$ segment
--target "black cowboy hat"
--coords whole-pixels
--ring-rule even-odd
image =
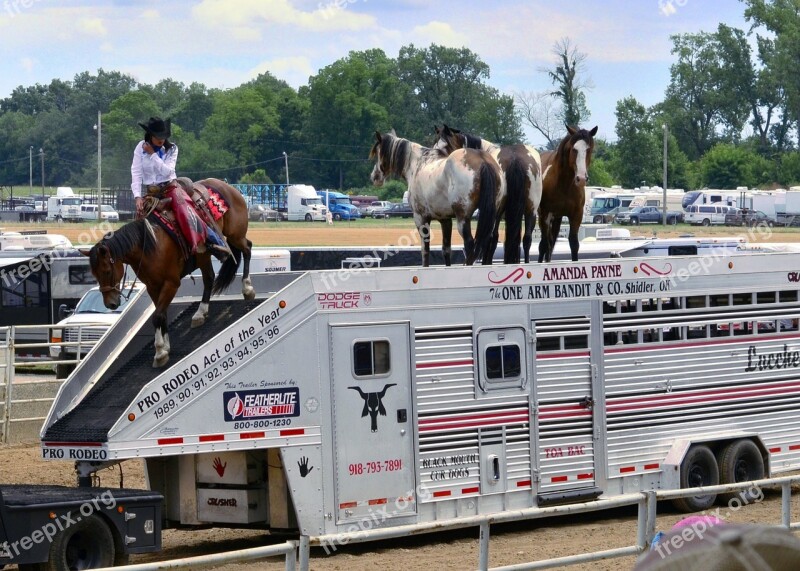
[[[151,117],[147,123],[138,123],[142,128],[153,136],[159,139],[166,139],[170,137],[171,133],[171,119],[162,120],[160,117]]]

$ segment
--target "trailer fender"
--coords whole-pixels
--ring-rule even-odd
[[[771,473],[769,453],[760,436],[756,434],[743,432],[727,432],[714,435],[694,438],[674,440],[663,464],[664,469],[662,483],[663,489],[680,489],[680,468],[687,452],[692,445],[703,444],[711,448],[715,453],[726,444],[739,439],[751,439],[759,449],[764,459],[765,471],[768,478]]]

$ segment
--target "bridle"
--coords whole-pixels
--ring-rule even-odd
[[[122,276],[119,282],[111,285],[99,286],[99,292],[103,294],[111,292],[115,292],[123,296],[123,290],[125,290],[125,278],[127,271],[123,266],[123,271]],[[136,284],[138,272],[136,272],[131,282],[130,289],[126,297],[126,299],[130,297]],[[109,262],[113,268],[114,263],[115,265],[115,260],[113,256],[109,257]],[[143,257],[140,261],[140,270]]]

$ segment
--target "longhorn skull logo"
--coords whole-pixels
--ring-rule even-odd
[[[371,421],[371,432],[377,432],[377,415],[386,416],[386,410],[382,400],[389,388],[396,385],[396,383],[391,384],[386,384],[380,392],[365,393],[360,387],[352,386],[347,388],[357,391],[364,401],[364,406],[362,410],[361,417],[365,417],[369,414]]]

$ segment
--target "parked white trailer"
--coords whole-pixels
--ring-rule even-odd
[[[173,361],[164,369],[152,370],[152,305],[144,295],[136,299],[60,390],[41,433],[43,458],[75,462],[83,482],[97,470],[128,459],[146,459],[150,488],[164,496],[162,526],[229,525],[298,530],[312,539],[354,529],[401,526],[615,496],[628,492],[747,480],[800,468],[800,331],[800,254],[775,254],[613,259],[517,266],[382,269],[263,274],[259,298],[249,303],[233,296],[212,300],[208,323],[199,329],[187,327],[197,299],[184,292],[170,309]],[[685,509],[706,510],[715,499],[710,495],[683,500]]]

